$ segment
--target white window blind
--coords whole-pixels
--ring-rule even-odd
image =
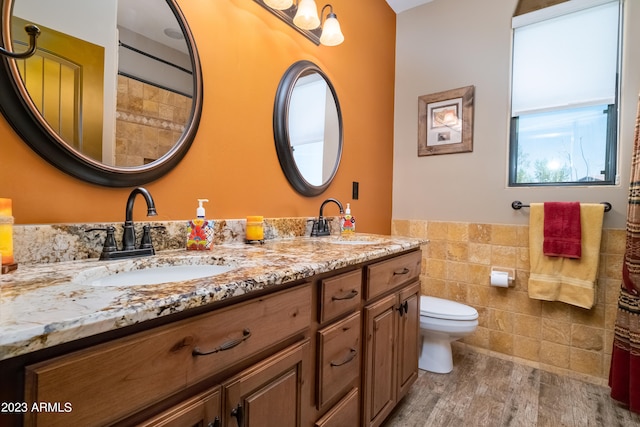
[[[543,21],[514,28],[512,90],[512,117],[529,112],[544,111],[575,106],[602,104],[613,104],[615,100],[618,45],[619,1],[614,1]]]

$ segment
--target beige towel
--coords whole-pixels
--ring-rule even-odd
[[[582,255],[580,259],[573,259],[561,257],[551,257],[543,255],[543,247],[544,203],[532,203],[530,207],[530,226],[529,230],[530,260],[530,275],[528,285],[529,298],[551,301],[559,301],[588,309],[592,308],[595,302],[595,287],[598,269],[604,212],[604,204],[581,204],[580,208],[581,224],[581,245]]]

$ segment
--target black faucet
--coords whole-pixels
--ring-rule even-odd
[[[333,198],[329,198],[322,203],[320,207],[318,219],[314,221],[311,233],[311,237],[328,236],[330,235],[330,232],[327,220],[323,216],[323,211],[324,207],[327,203],[332,202],[338,205],[340,211],[340,215],[344,213],[342,204],[338,200]]]
[[[134,250],[136,239],[134,225],[132,217],[133,217],[133,210],[135,198],[137,194],[141,194],[145,199],[147,206],[147,216],[156,216],[157,214],[153,198],[145,188],[141,187],[136,187],[130,194],[127,201],[126,208],[124,228],[123,239],[123,251]]]
[[[94,228],[86,230],[86,232],[99,231],[106,231],[107,235],[100,258],[102,260],[118,259],[125,258],[154,255],[155,251],[152,244],[150,235],[152,228],[165,228],[163,227],[153,227],[146,225],[143,228],[143,234],[139,248],[135,248],[136,238],[133,219],[133,208],[136,195],[140,194],[144,197],[147,204],[147,216],[153,216],[157,215],[154,201],[148,190],[142,187],[136,187],[130,194],[127,201],[123,236],[122,243],[122,249],[118,250],[115,240],[115,227],[111,226],[104,228]]]

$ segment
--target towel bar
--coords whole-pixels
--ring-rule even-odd
[[[530,207],[530,205],[524,204],[520,201],[512,201],[511,206],[514,210],[518,210],[524,207]],[[612,208],[612,207],[611,203],[607,202],[599,202],[605,206],[604,210],[605,212],[609,212]]]

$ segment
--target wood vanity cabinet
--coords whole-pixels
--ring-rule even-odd
[[[26,367],[26,402],[69,402],[73,409],[68,413],[32,412],[25,413],[25,425],[32,426],[108,425],[120,422],[130,425],[127,419],[155,404],[192,388],[196,389],[216,378],[223,378],[247,366],[257,356],[265,354],[265,364],[270,348],[274,352],[289,340],[298,336],[302,339],[311,321],[311,292],[310,283],[257,298],[198,316],[95,346]],[[189,412],[194,405],[206,407],[201,411],[214,410],[215,393],[207,398],[188,399],[168,411],[176,414]],[[223,384],[223,399],[228,390]],[[252,369],[259,369],[263,364],[259,363]],[[156,425],[164,425],[161,418]]]
[[[420,252],[414,252],[368,266],[365,287],[367,299],[363,312],[364,322],[364,330],[363,405],[362,426],[379,427],[417,378],[418,372],[419,307],[420,285],[419,278],[421,258]]]
[[[30,405],[34,402],[69,402],[72,406],[70,413],[28,412],[11,426],[96,426],[100,425],[181,427],[186,426],[219,427],[362,427],[379,426],[417,378],[421,250],[414,250],[311,277],[308,281],[271,293],[264,294],[200,314],[124,336],[102,338],[85,347],[76,346],[61,352],[29,358],[19,369],[24,373],[24,400]]]

